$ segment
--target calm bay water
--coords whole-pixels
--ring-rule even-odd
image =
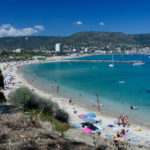
[[[124,61],[143,61],[149,63],[150,63],[150,55],[137,55],[139,54],[135,55],[131,55],[125,54],[127,55],[123,55],[117,54],[119,55],[113,55],[113,60]],[[72,58],[74,59],[81,60],[112,60],[112,55],[90,55],[88,56],[76,58]]]
[[[50,85],[53,85],[55,89],[58,84],[60,88],[60,95],[66,98],[72,97],[78,102],[82,105],[86,107],[90,107],[90,100],[92,99],[96,102],[96,98],[95,94],[98,93],[100,102],[104,104],[103,112],[115,115],[117,117],[120,113],[124,113],[128,115],[132,120],[145,125],[150,125],[150,116],[149,118],[150,112],[150,64],[146,64],[138,66],[134,66],[130,63],[115,63],[115,66],[112,68],[108,67],[109,63],[77,62],[70,63],[66,62],[60,63],[48,63],[27,65],[22,67],[22,70],[25,71],[23,76],[29,80],[33,80],[33,84],[40,89],[50,93]],[[138,106],[139,110],[130,110],[130,105],[132,104]],[[90,56],[90,59],[96,60],[94,59],[102,56]],[[150,58],[144,56],[148,63]],[[103,55],[103,57],[109,57],[111,56]],[[124,57],[121,54],[119,58],[119,59],[124,60],[120,58],[120,57]],[[140,57],[136,56],[141,61],[141,55]],[[117,54],[114,58],[119,56]],[[135,60],[133,57],[131,60]],[[79,96],[81,92],[82,96]],[[130,58],[134,56],[129,56]],[[86,58],[89,59],[89,56]]]

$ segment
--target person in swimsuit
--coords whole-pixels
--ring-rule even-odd
[[[94,104],[93,99],[91,99],[91,104],[93,107]]]
[[[133,109],[133,104],[131,104],[130,109]]]
[[[69,100],[69,104],[72,104],[72,96]]]

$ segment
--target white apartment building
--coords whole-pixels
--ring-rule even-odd
[[[58,53],[62,52],[62,50],[61,43],[56,43],[55,46],[55,52]]]

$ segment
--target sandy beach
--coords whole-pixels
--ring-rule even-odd
[[[39,61],[31,61],[29,62],[24,62],[18,63],[14,62],[8,63],[1,63],[0,66],[5,77],[5,79],[8,74],[11,74],[13,77],[12,81],[8,85],[9,89],[3,90],[6,96],[8,96],[9,93],[19,87],[24,86],[25,86],[35,91],[35,93],[36,93],[43,97],[47,97],[46,98],[58,103],[59,107],[63,109],[69,113],[70,117],[70,124],[74,123],[80,125],[80,123],[85,122],[77,116],[80,114],[86,114],[91,112],[89,109],[82,107],[78,104],[77,103],[71,104],[69,104],[69,100],[63,99],[65,98],[55,97],[42,91],[38,89],[32,85],[25,79],[23,77],[18,71],[18,66],[19,68],[22,64],[23,65],[34,63],[39,63]],[[132,139],[136,138],[136,140],[130,140],[130,143],[137,145],[144,145],[148,147],[150,147],[150,129],[146,127],[136,124],[132,124],[128,127],[119,126],[115,124],[114,123],[117,118],[119,115],[114,118],[106,116],[101,115],[101,113],[95,110],[94,113],[96,114],[96,118],[93,119],[98,120],[102,119],[102,124],[101,126],[105,128],[104,130],[100,130],[101,132],[101,136],[104,138],[110,138],[113,136],[116,136],[117,131],[123,129],[128,130],[127,136],[125,139],[126,141],[129,137]],[[60,59],[56,60],[56,58],[50,61],[60,61]],[[112,128],[107,126],[109,125],[114,125],[114,127]],[[74,113],[73,110],[74,108],[77,112],[78,113]],[[142,131],[136,131],[136,129],[142,129]],[[129,117],[129,124],[130,122],[130,115]]]

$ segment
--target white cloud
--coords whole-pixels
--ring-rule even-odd
[[[44,27],[39,25],[37,26],[25,28],[17,29],[10,24],[4,24],[0,26],[0,37],[15,36],[15,37],[18,36],[25,36],[32,35],[39,32],[40,30],[44,30]]]
[[[104,26],[104,22],[102,22],[98,23],[102,26]]]
[[[82,25],[84,23],[82,21],[78,21],[74,23],[77,25]]]
[[[44,26],[39,25],[35,25],[37,26],[35,26],[33,27],[40,30],[44,30]]]

